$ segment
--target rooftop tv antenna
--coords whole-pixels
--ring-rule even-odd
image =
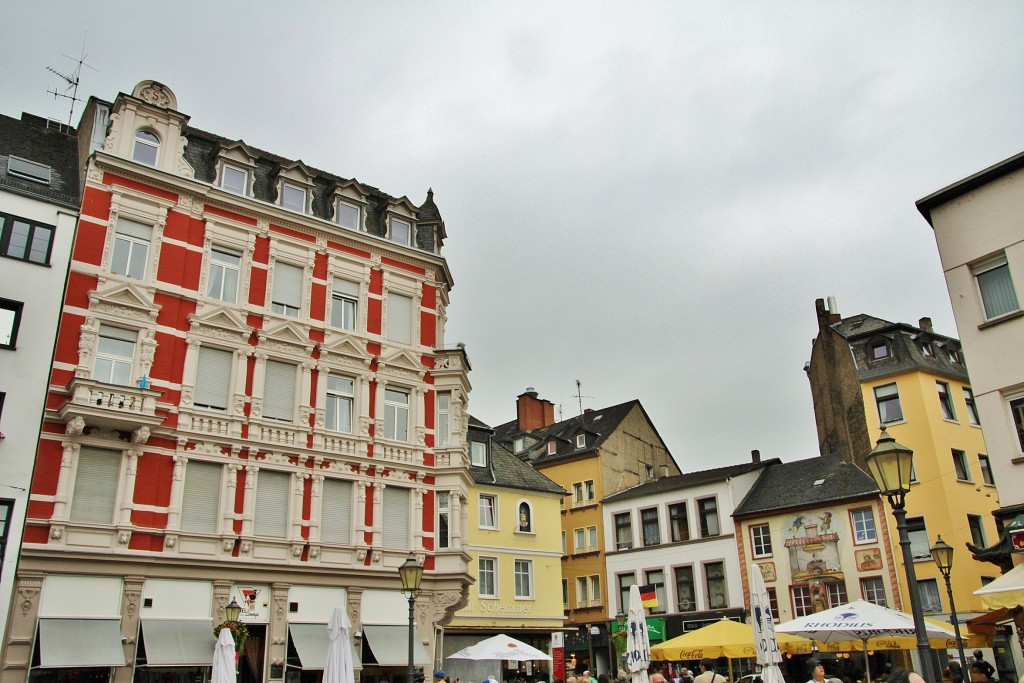
[[[579,414],[582,416],[584,412],[582,404],[582,398],[595,398],[592,396],[586,395],[582,395],[581,385],[581,381],[577,378],[575,381],[577,389],[575,396],[578,400],[579,408]]]
[[[75,64],[74,70],[69,74],[63,73],[47,65],[46,69],[64,80],[66,85],[63,92],[58,92],[56,88],[46,91],[57,99],[63,98],[70,100],[68,127],[72,126],[75,103],[82,100],[76,96],[80,80],[82,66],[98,71],[86,62],[85,43],[87,34],[83,41],[81,56],[77,59],[64,54],[61,55]]]

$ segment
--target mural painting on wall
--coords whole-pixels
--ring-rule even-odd
[[[760,567],[762,573],[762,577],[765,582],[775,582],[777,579],[775,564],[774,562],[764,562],[757,565]]]
[[[839,534],[832,528],[833,514],[830,510],[799,515],[793,518],[786,532],[785,546],[789,552],[793,585],[806,585],[809,591],[813,612],[820,612],[830,607],[828,584],[841,584],[845,581],[838,548]]]

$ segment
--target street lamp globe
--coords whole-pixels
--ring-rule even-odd
[[[902,499],[909,490],[913,471],[913,450],[900,444],[893,439],[884,427],[875,447],[866,457],[866,464],[871,475],[880,489],[881,494],[902,503]]]
[[[229,604],[225,606],[225,613],[226,621],[234,622],[238,621],[240,615],[242,610],[240,605],[237,602],[233,596]]]
[[[408,596],[413,595],[419,592],[424,569],[423,565],[418,563],[414,554],[410,554],[403,564],[398,569],[401,578],[402,586],[402,592]]]
[[[949,575],[952,567],[953,559],[953,547],[943,541],[940,535],[938,536],[935,545],[930,549],[930,553],[936,565],[944,577]]]

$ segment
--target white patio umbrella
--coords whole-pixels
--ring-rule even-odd
[[[326,659],[323,674],[323,683],[354,683],[354,670],[352,646],[349,634],[351,627],[351,622],[343,607],[339,605],[334,610],[327,627],[329,636]]]
[[[214,651],[210,683],[235,683],[236,679],[235,666],[235,646],[231,630],[225,626],[220,632]]]
[[[491,660],[512,660],[516,661],[551,660],[551,656],[529,645],[507,635],[499,634],[462,649],[453,654],[448,656],[448,659]]]
[[[749,583],[756,655],[757,662],[762,666],[761,675],[763,683],[786,683],[779,665],[782,661],[782,655],[776,635],[769,595],[759,565],[751,563]]]
[[[629,604],[627,612],[625,665],[630,677],[631,683],[649,683],[648,669],[651,659],[650,644],[647,629],[646,619],[638,585],[631,585],[629,595]]]
[[[916,634],[913,617],[900,611],[892,610],[861,599],[850,603],[792,620],[776,627],[776,631],[798,635],[823,643],[854,640],[861,641],[865,655],[866,682],[871,682],[867,651],[867,640],[878,637],[911,636]],[[926,620],[925,625],[928,638],[946,638],[955,636],[953,631]]]

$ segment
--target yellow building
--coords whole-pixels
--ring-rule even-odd
[[[954,548],[952,586],[957,614],[963,620],[983,610],[973,591],[999,573],[997,566],[974,559],[966,544],[984,547],[998,537],[991,511],[998,509],[998,499],[964,358],[958,340],[933,333],[930,319],[923,318],[917,327],[863,315],[841,318],[832,299],[828,308],[817,300],[819,333],[813,344],[811,360],[806,369],[810,378],[821,454],[836,453],[864,468],[864,459],[876,443],[881,425],[900,443],[914,450],[915,481],[906,498],[907,520],[919,593],[925,614],[948,617],[949,603],[944,582],[928,552],[939,536]],[[898,576],[904,609],[910,608],[901,553],[897,551]],[[886,514],[895,547],[898,537],[892,515]]]
[[[605,496],[662,476],[679,474],[679,469],[640,402],[636,400],[598,410],[587,410],[581,415],[555,423],[553,403],[539,398],[536,391],[529,389],[517,398],[517,419],[495,428],[495,440],[566,490],[561,519],[561,547],[563,551],[561,601],[567,617],[565,643],[567,669],[574,657],[579,671],[586,666],[594,674],[610,672],[608,623],[615,618],[614,600],[608,600],[608,588],[601,579],[606,576],[605,559],[601,539],[605,538],[600,503]]]
[[[470,556],[469,566],[476,582],[470,586],[467,604],[459,610],[445,630],[441,652],[444,658],[471,644],[500,633],[516,638],[546,652],[551,652],[551,634],[563,628],[560,507],[565,490],[492,440],[492,430],[474,418],[470,418],[468,437],[473,484],[470,489],[468,505],[464,506],[465,547]],[[516,675],[550,674],[550,662],[522,662],[517,669],[508,667],[508,662],[444,659],[437,664],[449,676],[467,681],[481,681],[490,675],[500,680],[509,680]],[[449,524],[446,516],[437,526],[444,528]],[[439,507],[442,515],[452,508]]]

